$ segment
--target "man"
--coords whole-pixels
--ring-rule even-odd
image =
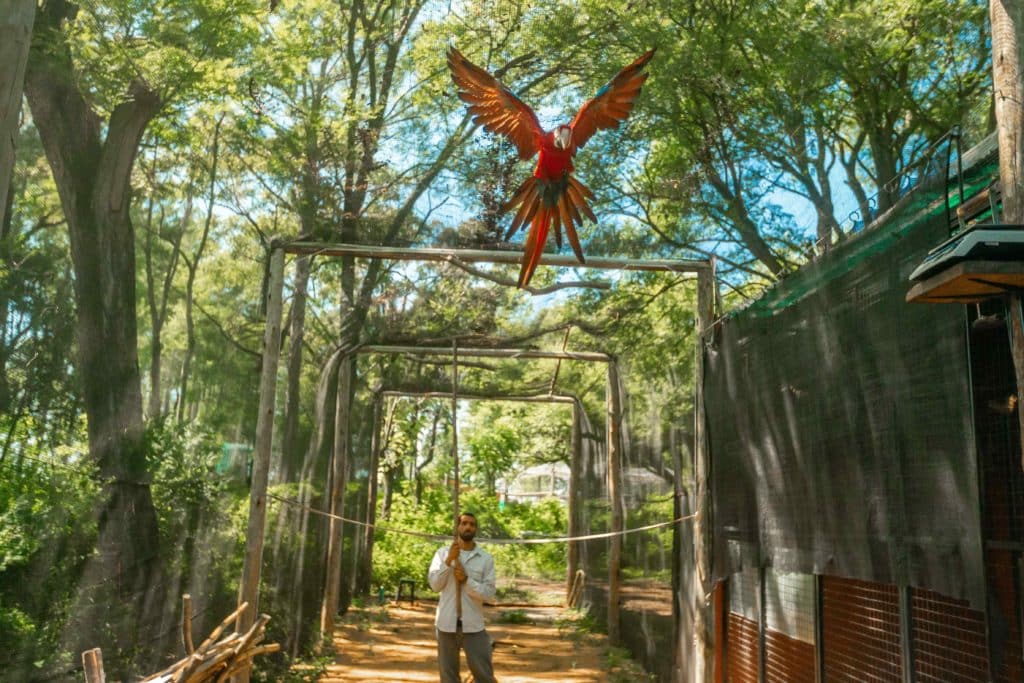
[[[477,519],[469,512],[459,515],[458,539],[449,546],[442,547],[435,553],[428,572],[428,582],[432,589],[440,594],[435,620],[441,683],[460,683],[460,644],[464,651],[475,683],[495,683],[491,657],[492,643],[484,627],[483,602],[494,598],[496,590],[494,561],[491,555],[478,547],[474,540],[477,530]]]

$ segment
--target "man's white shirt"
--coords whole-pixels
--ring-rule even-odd
[[[484,629],[483,604],[484,600],[493,600],[496,593],[496,577],[493,557],[477,545],[471,551],[461,550],[459,561],[467,574],[467,579],[462,588],[462,629],[464,633],[474,633]],[[431,588],[440,594],[438,606],[435,617],[435,625],[438,630],[451,633],[456,631],[457,612],[456,605],[456,580],[454,576],[454,568],[445,564],[450,545],[440,548],[434,555],[428,573],[428,581]]]

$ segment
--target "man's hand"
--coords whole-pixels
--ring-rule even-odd
[[[458,583],[464,583],[467,578],[466,572],[460,563],[456,562],[454,566],[454,575]]]
[[[449,549],[447,557],[445,561],[446,565],[450,565],[454,562],[458,562],[457,561],[460,555],[460,549],[459,542],[455,540],[452,544]]]

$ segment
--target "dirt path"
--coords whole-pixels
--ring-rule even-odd
[[[438,681],[433,621],[436,602],[420,601],[414,605],[389,603],[385,606],[351,610],[335,632],[336,660],[320,679],[320,683],[362,682],[367,683],[410,683]],[[573,683],[607,683],[609,679],[603,668],[605,645],[604,636],[571,637],[560,632],[556,622],[563,614],[562,608],[528,605],[501,605],[486,608],[487,630],[496,642],[494,653],[495,674],[500,683],[528,683],[554,681]],[[464,677],[470,673],[463,657],[462,670]]]

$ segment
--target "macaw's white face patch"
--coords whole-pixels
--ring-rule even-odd
[[[568,149],[571,142],[571,127],[563,125],[557,128],[554,134],[554,146],[559,149]]]

